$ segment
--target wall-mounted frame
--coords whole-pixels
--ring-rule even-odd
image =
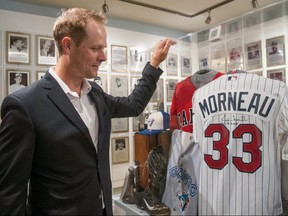
[[[111,148],[112,156],[112,164],[115,164],[129,162],[129,137],[119,137],[115,138],[112,138],[111,140],[112,144]]]
[[[246,63],[246,69],[249,70],[260,68],[262,67],[262,54],[261,49],[262,51],[261,45],[261,41],[255,41],[257,42],[252,42],[245,45]]]
[[[36,71],[36,81],[42,79],[46,73],[46,71]]]
[[[53,37],[42,36],[40,35],[36,35],[36,44],[37,44],[36,48],[36,52],[37,56],[36,57],[37,61],[37,65],[56,65],[57,63],[57,57],[56,50],[57,50],[55,41],[54,41]]]
[[[114,72],[127,72],[128,59],[127,58],[127,46],[111,45],[111,70]]]
[[[104,74],[98,73],[98,76],[96,78],[88,79],[89,81],[93,81],[97,83],[103,90],[105,92],[107,92],[107,81],[108,83],[107,78],[107,74]]]
[[[128,96],[128,76],[122,75],[111,75],[110,79],[111,81],[110,87],[110,91],[111,95],[116,96],[123,97]]]
[[[272,70],[268,70],[267,73],[267,77],[271,79],[279,80],[285,82],[286,82],[285,79],[286,75],[285,77],[285,70],[283,67],[282,69]]]
[[[221,39],[221,34],[222,26],[220,25],[215,27],[214,27],[210,29],[209,34],[209,41],[213,41]]]
[[[167,75],[177,76],[178,61],[177,56],[176,54],[168,54],[166,60],[166,67]]]
[[[6,69],[6,95],[10,94],[27,86],[30,84],[30,71],[28,70],[9,69]]]
[[[187,77],[192,75],[192,69],[191,62],[191,58],[186,57],[182,56],[181,59],[181,76],[183,77]]]
[[[112,124],[111,127],[111,132],[113,133],[124,132],[128,132],[129,130],[129,119],[127,118],[113,118],[111,124]]]
[[[224,42],[221,42],[211,46],[211,68],[212,68],[217,71],[224,73],[226,73],[226,65],[225,50],[225,46]]]
[[[227,45],[228,55],[227,60],[228,58],[227,65],[227,71],[239,69],[238,70],[244,69],[243,68],[243,55],[242,50],[241,39],[239,38],[235,39],[234,39],[227,41]]]
[[[281,65],[285,64],[285,49],[284,40],[284,36],[282,35],[283,36],[273,37],[275,38],[266,39],[266,44],[267,62],[267,66],[272,66]]]
[[[146,52],[143,48],[131,47],[130,48],[130,58],[129,56],[130,64],[130,71],[139,72],[141,72],[143,69],[147,61],[146,62],[147,54],[147,50]]]
[[[30,47],[31,36],[30,34],[15,32],[6,31],[6,64],[25,64],[29,65],[31,56]]]
[[[244,16],[243,20],[244,26],[244,28],[251,28],[251,27],[255,28],[256,25],[260,24],[261,19],[261,15],[260,11],[256,11],[252,13],[245,16]]]
[[[164,101],[163,86],[163,79],[159,79],[157,83],[157,86],[155,92],[154,92],[150,101],[151,102],[162,102]]]
[[[167,79],[166,82],[166,87],[167,97],[167,101],[172,102],[173,97],[176,86],[178,82],[178,80],[176,79]]]

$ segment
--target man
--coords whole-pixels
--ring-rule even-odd
[[[2,121],[0,129],[0,211],[2,215],[24,215],[27,192],[27,184],[30,180],[30,191],[28,200],[29,210],[32,215],[112,215],[112,188],[109,163],[109,149],[111,125],[111,118],[138,116],[145,108],[156,88],[156,83],[163,71],[158,66],[166,57],[170,47],[175,41],[168,39],[162,40],[155,46],[151,62],[146,64],[139,84],[129,97],[114,97],[105,93],[95,82],[89,82],[85,79],[91,79],[97,77],[100,64],[106,60],[105,49],[107,45],[106,38],[105,17],[101,14],[79,8],[72,8],[62,13],[55,22],[53,29],[53,35],[59,51],[59,59],[57,65],[49,69],[44,77],[21,91],[10,95],[3,100],[1,112]]]
[[[278,53],[278,43],[275,41],[274,40],[271,44],[271,52],[270,50],[269,55],[273,55]]]
[[[53,40],[43,40],[42,47],[42,49],[40,51],[40,55],[43,56],[54,56],[54,54],[51,49],[53,45]]]
[[[9,94],[14,92],[25,87],[27,87],[21,83],[22,81],[22,74],[20,73],[16,73],[15,76],[14,81],[16,82],[12,84],[9,87]]]
[[[10,41],[10,50],[8,51],[13,52],[26,52],[27,50],[25,49],[24,38],[20,37],[11,36]]]
[[[249,73],[241,73],[237,70],[236,73],[224,75],[195,91],[193,98],[193,109],[194,137],[200,148],[202,156],[199,191],[199,215],[280,215],[282,211],[282,196],[286,199],[281,192],[281,168],[288,165],[288,144],[287,140],[288,130],[288,89],[286,83]],[[287,191],[287,179],[282,189]],[[284,166],[280,166],[282,160]]]

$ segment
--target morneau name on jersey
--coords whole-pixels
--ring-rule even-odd
[[[269,115],[275,101],[275,99],[271,97],[263,95],[258,93],[245,91],[239,92],[222,92],[212,95],[198,102],[198,104],[204,118],[212,114],[219,112],[232,111],[247,112],[255,114],[265,118]]]

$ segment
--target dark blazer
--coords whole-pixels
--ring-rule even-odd
[[[2,122],[0,132],[0,215],[24,215],[27,192],[27,185],[29,178],[31,187],[29,202],[30,210],[33,215],[101,215],[103,211],[101,199],[101,187],[103,191],[105,207],[108,215],[112,215],[112,190],[109,163],[109,153],[111,118],[138,116],[145,108],[156,88],[156,84],[163,70],[152,68],[148,62],[144,69],[139,84],[129,97],[114,97],[103,92],[101,88],[95,83],[90,82],[92,86],[89,96],[96,106],[99,119],[99,130],[98,153],[97,153],[90,137],[88,129],[55,79],[48,73],[40,80],[21,90],[7,96],[3,101],[1,111]]]

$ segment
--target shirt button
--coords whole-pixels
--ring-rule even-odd
[[[100,199],[102,199],[102,196],[100,192],[98,195],[99,200]]]

